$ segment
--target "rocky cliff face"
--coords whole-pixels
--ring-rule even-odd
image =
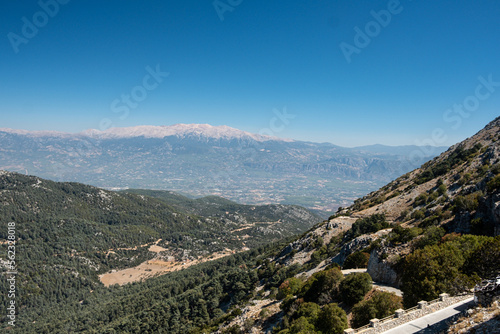
[[[401,281],[400,277],[395,269],[397,263],[401,256],[409,252],[409,248],[404,246],[396,248],[383,247],[375,249],[371,252],[369,261],[368,262],[367,271],[374,281],[382,283],[400,288]]]
[[[493,235],[497,236],[500,235],[500,194],[496,194],[487,198],[485,202],[487,219],[492,222],[493,222]]]
[[[332,258],[332,262],[342,265],[347,257],[354,252],[359,251],[364,249],[370,245],[372,241],[379,239],[384,236],[388,234],[393,229],[385,229],[372,234],[365,234],[355,238],[351,241],[346,243],[341,247],[340,251],[337,255]]]
[[[497,222],[500,221],[500,203],[498,202],[496,202],[496,206],[494,212],[495,218]],[[494,230],[494,234],[497,236],[500,235],[500,224],[497,223],[495,226]]]

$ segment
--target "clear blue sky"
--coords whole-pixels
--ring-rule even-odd
[[[431,138],[435,128],[441,128],[447,140],[440,140],[435,144],[450,145],[475,133],[500,113],[500,85],[479,88],[478,76],[500,83],[500,2],[495,0],[433,1],[401,0],[397,7],[394,1],[316,0],[301,1],[219,0],[219,14],[212,0],[154,1],[72,1],[60,5],[57,13],[45,14],[37,1],[3,1],[0,13],[1,40],[0,45],[0,126],[20,129],[76,132],[106,124],[119,127],[139,125],[166,125],[178,123],[205,123],[230,126],[253,132],[268,128],[275,136],[352,146],[378,143],[391,145],[412,144]],[[339,45],[355,46],[356,26],[365,34],[368,27],[370,42],[358,40],[357,53],[351,54],[349,63]],[[161,71],[170,73],[158,84],[148,76],[147,66],[154,70],[158,64]],[[285,106],[288,114],[296,115],[285,126],[275,119],[274,109],[282,111]],[[377,23],[372,13],[390,8],[390,22]],[[467,114],[446,110],[465,101],[470,104]],[[127,106],[121,99],[133,92],[138,99]],[[36,33],[28,28],[35,21],[39,26]],[[150,90],[144,89],[144,78]],[[43,4],[56,0],[42,0]],[[48,10],[55,11],[53,4]]]

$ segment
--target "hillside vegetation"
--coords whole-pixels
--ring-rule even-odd
[[[89,293],[104,294],[99,278],[100,274],[113,270],[132,267],[153,258],[167,262],[187,262],[219,252],[233,253],[251,249],[300,233],[317,221],[319,217],[300,207],[280,205],[261,208],[257,206],[247,207],[215,197],[209,200],[231,204],[225,208],[223,217],[202,212],[208,204],[192,205],[189,211],[169,205],[167,201],[141,195],[118,193],[76,183],[59,183],[9,172],[0,172],[0,221],[5,223],[0,232],[0,246],[1,270],[4,275],[8,271],[7,250],[8,222],[15,223],[17,276],[17,303],[24,306],[19,310],[19,323],[37,322],[41,326],[52,317],[40,318],[40,312],[53,311],[52,307],[75,305],[84,305]],[[8,291],[8,282],[2,278],[0,285],[1,291]],[[6,294],[0,294],[0,304],[5,305],[8,300]],[[148,251],[151,245],[157,246],[159,253]],[[19,325],[22,333],[27,328]],[[205,281],[199,277],[194,280]]]

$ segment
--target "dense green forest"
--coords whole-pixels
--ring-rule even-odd
[[[25,308],[20,312],[14,331],[21,333],[74,333],[78,332],[97,333],[184,333],[193,328],[207,324],[211,320],[237,313],[235,305],[250,297],[253,290],[259,279],[256,272],[250,268],[270,250],[266,247],[235,255],[148,280],[144,282],[108,288],[98,284],[88,285],[72,277],[68,281],[57,277],[47,283],[43,290],[36,293],[41,297],[20,302]],[[55,296],[42,296],[52,290]]]
[[[234,203],[223,209],[229,213],[222,218],[210,213],[196,214],[168,204],[165,200],[127,193],[116,193],[76,183],[57,183],[29,176],[3,172],[0,176],[0,220],[2,224],[0,240],[8,240],[8,222],[15,223],[17,277],[16,286],[16,300],[19,312],[15,329],[23,333],[50,333],[89,330],[105,324],[111,327],[118,326],[123,319],[114,313],[127,314],[127,321],[132,321],[129,312],[124,312],[123,304],[129,303],[133,309],[142,310],[156,308],[153,295],[170,305],[180,305],[182,312],[172,311],[178,319],[175,331],[202,323],[207,319],[223,314],[219,307],[226,308],[242,298],[242,292],[234,294],[233,283],[244,282],[241,291],[249,292],[257,278],[246,267],[250,258],[254,259],[261,251],[259,247],[292,235],[297,231],[304,231],[319,218],[302,208],[293,206],[265,207],[249,207],[244,214],[227,211],[240,208]],[[103,288],[97,276],[112,269],[132,267],[152,257],[147,247],[158,239],[167,252],[182,259],[203,256],[229,248],[238,251],[245,247],[256,250],[251,256],[245,253],[214,262],[183,273],[175,273],[143,283],[122,287]],[[199,319],[182,307],[176,298],[184,299],[207,294],[204,289],[213,284],[218,302],[211,301]],[[0,246],[1,258],[5,259],[8,245],[3,242]],[[8,299],[6,294],[0,294],[0,302],[3,312]],[[8,291],[7,279],[1,279],[0,291]],[[153,288],[148,284],[160,284],[165,288]],[[8,268],[5,264],[2,268],[4,275]],[[259,214],[252,217],[253,210]],[[243,233],[249,237],[242,238]]]

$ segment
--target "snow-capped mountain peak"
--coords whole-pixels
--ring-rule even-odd
[[[281,141],[291,141],[291,140],[251,133],[233,128],[225,125],[219,126],[214,126],[207,124],[177,124],[169,126],[141,126],[118,128],[112,128],[102,131],[93,129],[87,130],[80,134],[93,137],[98,137],[102,139],[123,138],[143,137],[148,138],[162,138],[170,136],[176,136],[181,138],[190,136],[201,137],[216,139],[252,139],[258,141],[280,140]]]
[[[139,137],[150,138],[163,138],[171,136],[175,136],[180,138],[193,137],[209,139],[224,139],[226,140],[239,139],[253,140],[261,142],[273,140],[288,142],[293,142],[293,140],[251,133],[227,126],[214,126],[207,124],[176,124],[168,126],[157,126],[145,125],[130,127],[114,127],[103,131],[95,129],[89,129],[76,134],[54,131],[34,131],[0,128],[0,132],[32,137],[84,138],[89,137],[97,139],[114,139]]]

